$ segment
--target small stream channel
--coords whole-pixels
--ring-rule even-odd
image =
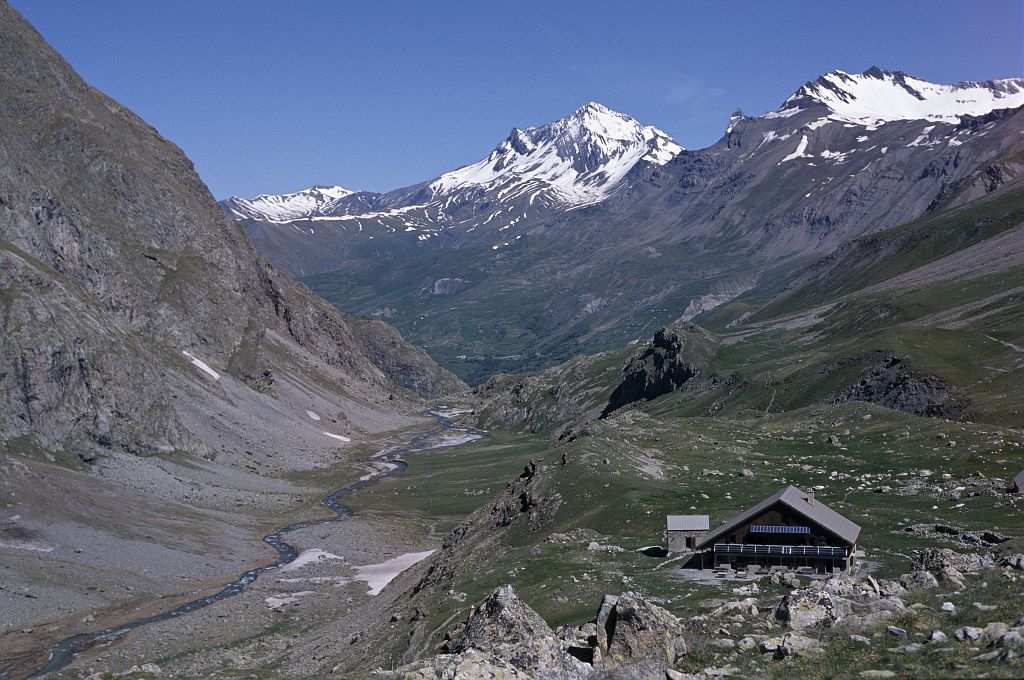
[[[445,415],[448,411],[441,409],[423,414],[437,419],[439,427],[425,434],[414,436],[404,447],[385,449],[370,457],[370,461],[384,463],[388,466],[366,475],[353,483],[333,491],[320,501],[335,515],[324,519],[293,523],[263,536],[262,540],[277,551],[278,557],[273,563],[247,571],[215,593],[183,604],[167,612],[137,619],[120,625],[77,635],[62,640],[51,652],[48,661],[44,667],[26,677],[26,680],[41,677],[65,667],[83,652],[101,643],[108,643],[118,636],[149,624],[179,617],[241,593],[262,574],[279,569],[297,559],[298,551],[284,539],[288,534],[302,528],[342,521],[352,516],[352,510],[340,502],[345,497],[361,489],[402,473],[408,466],[400,457],[428,450],[458,445],[478,440],[486,436],[484,431],[455,426]]]

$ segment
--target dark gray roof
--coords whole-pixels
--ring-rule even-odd
[[[1024,493],[1024,469],[1014,477],[1014,486],[1015,490],[1019,493]]]
[[[710,527],[709,515],[667,515],[667,531],[707,531]]]
[[[808,494],[793,486],[789,486],[783,490],[771,496],[749,509],[735,516],[702,538],[695,547],[700,548],[711,544],[734,528],[750,520],[777,503],[781,503],[850,544],[855,544],[861,529],[858,525],[844,517],[816,499],[812,503],[808,501]]]

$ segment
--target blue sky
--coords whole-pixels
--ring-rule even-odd
[[[719,138],[736,106],[751,114],[772,110],[804,82],[830,70],[861,71],[873,65],[897,69],[937,82],[1022,76],[1022,5],[1021,0],[832,2],[812,1],[634,2],[393,2],[182,0],[13,0],[13,4],[90,83],[128,106],[187,152],[216,197],[292,191],[317,183],[335,183],[355,189],[386,190],[423,180],[485,156],[513,128],[550,122],[592,99],[663,129],[688,148],[704,147]]]

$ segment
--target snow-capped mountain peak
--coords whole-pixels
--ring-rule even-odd
[[[785,116],[815,105],[823,105],[832,111],[828,118],[863,125],[875,125],[898,120],[925,120],[957,124],[964,115],[980,116],[997,109],[1024,106],[1024,79],[1018,78],[980,82],[966,81],[948,85],[928,82],[900,72],[873,67],[860,74],[851,74],[837,70],[823,75],[799,88],[772,116]]]
[[[589,102],[567,116],[548,124],[523,130],[516,128],[485,159],[445,174],[429,184],[432,195],[439,196],[464,189],[501,187],[504,193],[515,192],[518,186],[563,206],[582,205],[599,201],[606,197],[634,166],[641,162],[659,165],[667,162],[684,149],[665,133],[651,126],[644,126],[628,115],[616,112],[596,102]]]
[[[277,195],[262,194],[250,199],[235,197],[228,199],[222,203],[232,216],[241,219],[253,219],[274,222],[285,222],[329,213],[337,201],[355,193],[341,186],[329,185],[315,185],[312,187],[292,193]]]

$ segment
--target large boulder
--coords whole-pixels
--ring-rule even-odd
[[[555,678],[569,680],[586,677],[590,670],[589,665],[566,653],[563,643],[557,639],[554,632],[539,615],[519,599],[511,585],[505,585],[493,592],[468,619],[465,626],[451,643],[449,649],[452,655],[460,656],[457,663],[466,663],[470,652],[483,652],[495,668],[512,668],[525,673],[527,677]]]
[[[823,626],[828,627],[835,623],[841,616],[836,610],[832,595],[827,591],[815,588],[796,589],[784,597],[776,609],[775,616],[793,630],[801,630],[809,628]]]
[[[604,665],[611,666],[648,660],[667,666],[673,665],[686,651],[682,622],[668,611],[652,603],[635,593],[625,593],[618,597],[610,616],[611,624],[605,626],[611,630],[607,647],[607,655],[603,660]]]

